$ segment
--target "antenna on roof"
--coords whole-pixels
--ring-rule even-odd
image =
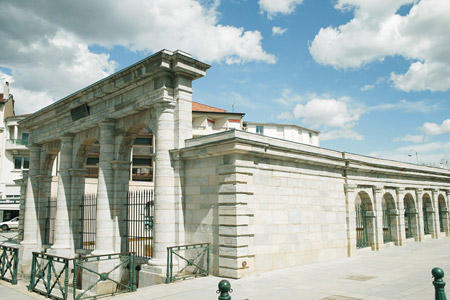
[[[232,112],[234,112],[234,107],[235,103],[233,103],[232,106]]]

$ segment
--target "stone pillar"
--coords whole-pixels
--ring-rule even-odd
[[[58,184],[56,210],[54,244],[48,252],[60,256],[73,257],[75,253],[73,248],[71,248],[72,232],[70,225],[69,211],[71,204],[71,181],[70,170],[72,166],[73,142],[74,137],[70,135],[60,137],[61,142],[60,155],[60,162]]]
[[[50,216],[50,212],[49,205],[51,189],[52,176],[46,175],[39,175],[38,178],[40,189],[38,216],[39,229],[37,233],[41,234],[37,237],[41,239],[43,244],[51,244],[52,240],[50,237],[50,224],[48,223],[48,219]]]
[[[37,202],[39,198],[39,183],[37,177],[40,172],[39,164],[41,147],[35,144],[29,147],[30,151],[30,156],[29,175],[27,179],[27,184],[24,211],[24,228],[23,239],[21,243],[19,258],[20,268],[19,272],[23,274],[29,274],[31,268],[32,256],[32,251],[39,251],[41,246],[37,238],[38,221]]]
[[[418,237],[418,241],[423,241],[424,237],[424,233],[423,218],[423,203],[422,199],[423,193],[423,189],[416,189],[416,206],[418,211],[417,212],[417,223],[416,221],[418,233],[417,235]]]
[[[354,256],[356,253],[357,248],[356,247],[357,242],[356,229],[356,218],[355,203],[356,191],[357,185],[351,185],[345,184],[344,187],[346,203],[346,214],[347,236],[347,253],[349,257]]]
[[[147,270],[155,275],[152,280],[152,284],[164,282],[166,268],[167,252],[167,247],[178,245],[177,239],[175,206],[176,202],[174,177],[175,173],[171,161],[170,150],[174,149],[174,126],[174,108],[175,106],[173,102],[155,104],[156,114],[156,128],[155,132],[156,140],[155,165],[155,184],[154,228],[153,251],[152,259],[148,262],[150,266]]]
[[[396,205],[398,209],[398,215],[396,218],[397,222],[396,226],[397,230],[396,238],[397,236],[397,245],[401,247],[406,240],[406,229],[405,231],[406,226],[405,225],[407,221],[405,219],[405,215],[404,198],[406,193],[404,188],[396,188]],[[411,230],[411,228],[408,229]]]
[[[372,245],[372,249],[374,250],[378,250],[383,246],[380,246],[384,244],[383,233],[383,210],[382,205],[383,187],[373,186],[374,212],[375,210],[375,221],[374,219],[375,232],[374,245]]]
[[[127,242],[126,238],[123,239],[122,237],[126,236],[127,228],[128,224],[124,221],[128,219],[126,206],[129,187],[130,170],[131,162],[127,161],[112,161],[112,166],[114,174],[114,199],[113,212],[112,214],[114,218],[114,236],[117,237],[114,242],[113,248],[114,252],[125,252],[127,248]]]
[[[431,233],[433,238],[438,239],[439,237],[440,229],[440,225],[438,200],[439,190],[434,188],[431,192],[431,200],[433,208],[433,212],[431,214],[432,220],[432,224]]]
[[[13,138],[16,142],[18,138],[18,125],[14,125],[14,138]]]
[[[71,240],[71,248],[75,250],[82,248],[82,239],[81,235],[82,229],[82,206],[84,198],[85,183],[86,169],[77,169],[73,168],[69,170],[71,178],[71,204],[69,213],[71,222],[70,223],[73,232]]]
[[[114,227],[112,213],[112,207],[114,199],[114,180],[112,162],[114,159],[115,137],[114,137],[116,122],[115,120],[109,120],[99,124],[100,128],[100,137],[99,141],[100,145],[99,170],[97,190],[97,211],[96,234],[95,250],[91,253],[94,255],[100,255],[114,252],[113,248],[114,234]]]
[[[450,235],[450,223],[449,208],[449,204],[448,204],[450,193],[449,191],[445,191],[445,205],[443,209],[444,228],[444,233],[445,231],[447,237],[448,236]]]

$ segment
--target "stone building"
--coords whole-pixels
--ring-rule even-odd
[[[125,69],[70,95],[39,111],[20,123],[30,131],[30,166],[24,206],[24,231],[20,258],[23,274],[29,269],[32,251],[42,251],[68,257],[77,255],[115,253],[127,250],[127,213],[125,207],[129,188],[133,145],[143,130],[154,137],[152,156],[154,163],[154,206],[151,249],[146,255],[149,259],[141,264],[141,282],[158,282],[165,276],[167,247],[186,244],[211,243],[211,274],[235,278],[290,266],[356,255],[365,249],[380,250],[389,245],[406,246],[410,243],[449,235],[448,202],[450,190],[450,174],[448,170],[415,165],[329,150],[315,146],[234,129],[193,137],[193,118],[199,118],[195,126],[210,126],[192,108],[192,81],[205,75],[209,66],[180,51],[163,50]],[[89,157],[98,159],[98,178],[96,186],[96,219],[95,242],[92,251],[84,250],[79,228],[84,222],[80,207],[84,198]],[[57,194],[54,237],[50,244],[45,227],[49,195]],[[51,185],[51,169],[58,154],[60,168],[55,192]],[[98,147],[98,151],[91,151],[92,147]]]
[[[0,222],[7,221],[19,215],[20,187],[15,181],[22,179],[22,172],[27,172],[29,163],[28,159],[29,152],[26,146],[28,142],[28,132],[19,126],[18,122],[26,118],[29,115],[16,115],[14,107],[15,101],[9,91],[9,85],[7,81],[5,84],[4,93],[0,93]]]

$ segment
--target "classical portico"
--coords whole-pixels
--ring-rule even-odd
[[[133,65],[63,99],[37,112],[21,124],[30,130],[30,165],[24,215],[24,238],[21,243],[22,253],[21,258],[22,272],[27,273],[30,263],[32,251],[43,251],[60,256],[73,257],[80,251],[80,207],[85,190],[86,159],[90,149],[94,144],[99,145],[98,172],[96,199],[96,226],[95,246],[91,255],[124,252],[126,224],[125,202],[127,195],[131,161],[130,150],[137,135],[144,127],[151,131],[155,139],[154,162],[154,192],[155,196],[154,241],[152,262],[165,262],[166,248],[184,240],[184,233],[175,225],[183,222],[181,213],[175,213],[176,209],[181,209],[180,178],[174,175],[180,172],[172,164],[169,150],[183,147],[185,139],[192,138],[192,81],[203,76],[210,66],[194,59],[184,52],[163,50]],[[56,211],[54,223],[54,238],[51,242],[44,224],[50,194],[56,194]],[[50,182],[56,156],[58,160],[57,185]]]

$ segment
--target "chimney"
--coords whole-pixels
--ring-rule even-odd
[[[6,82],[5,83],[3,98],[6,100],[10,99],[9,98],[9,84],[10,83]]]

